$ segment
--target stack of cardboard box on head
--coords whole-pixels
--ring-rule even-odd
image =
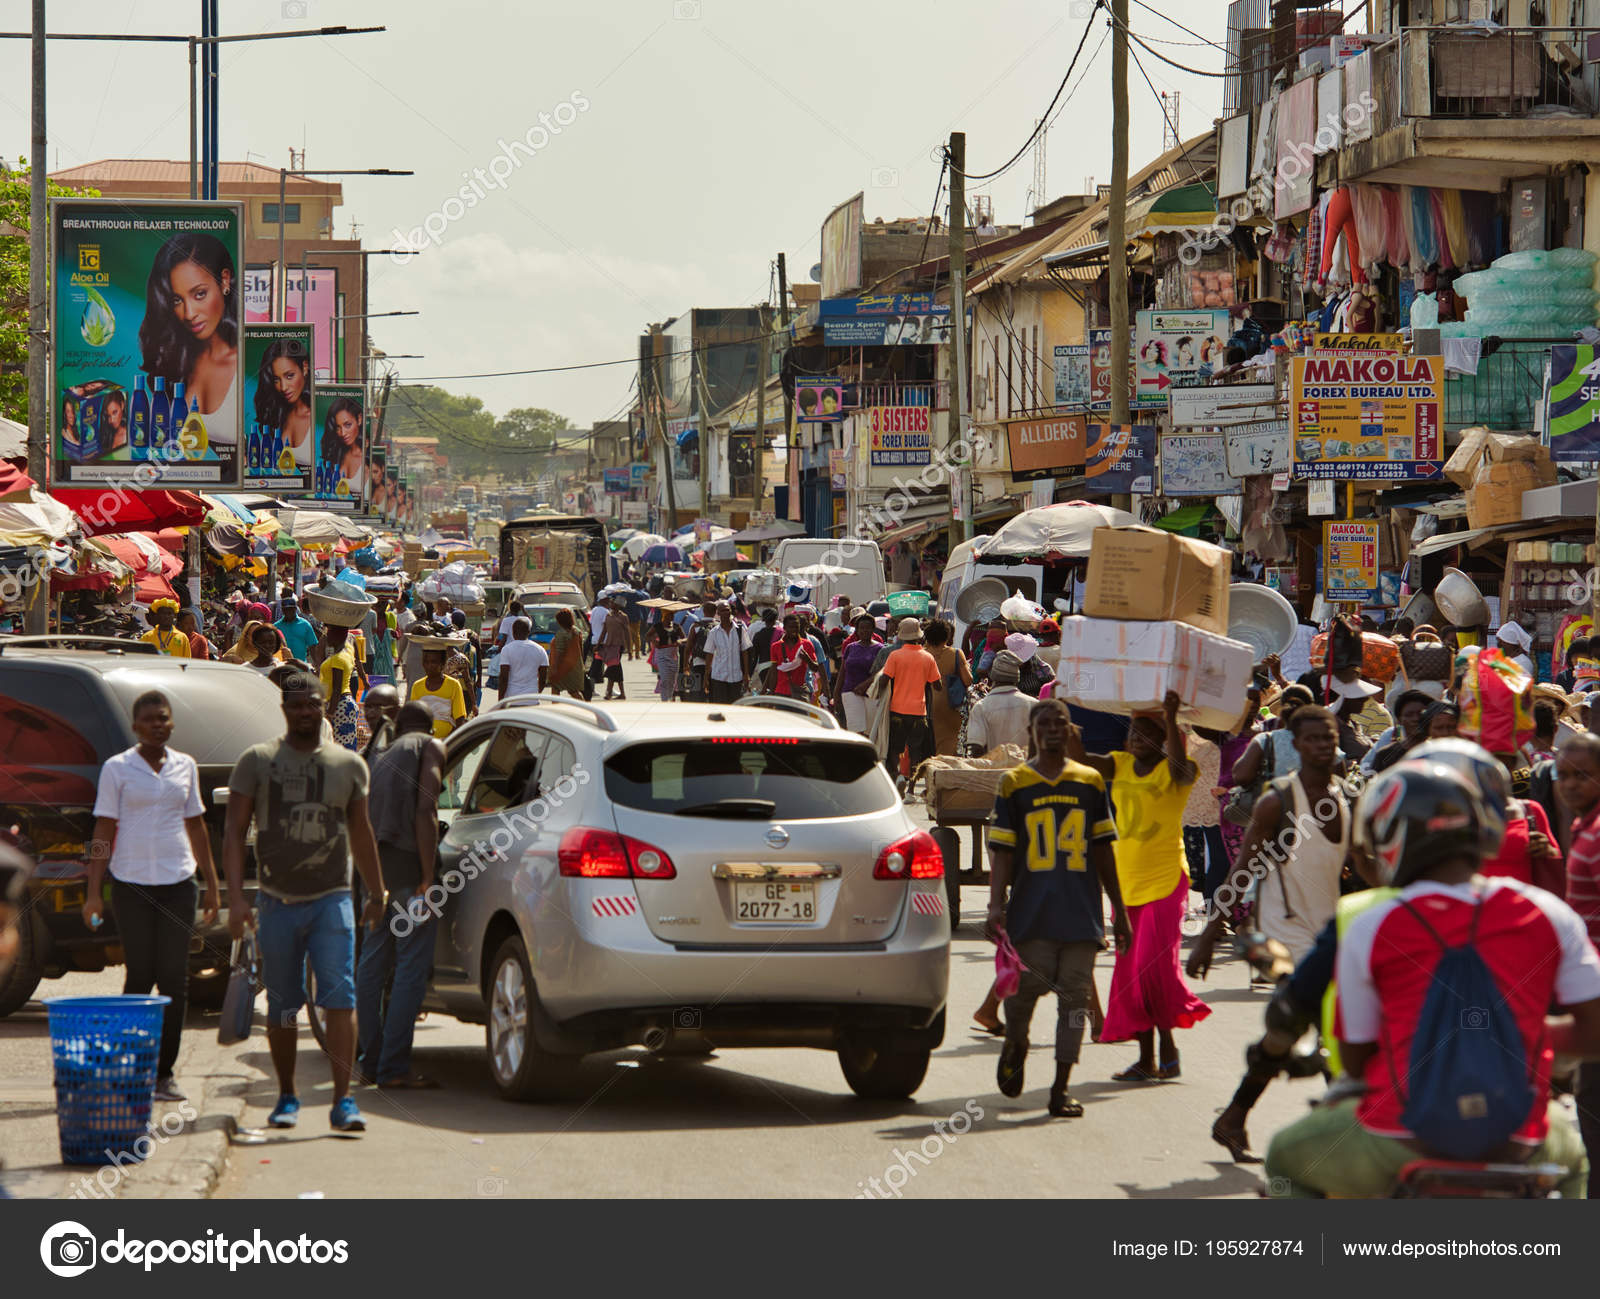
[[[1254,664],[1251,646],[1228,638],[1231,553],[1222,548],[1147,527],[1105,527],[1094,531],[1086,578],[1085,615],[1063,618],[1057,696],[1094,710],[1122,714],[1161,709],[1167,691],[1175,690],[1183,702],[1180,720],[1205,728],[1231,731],[1243,710]]]

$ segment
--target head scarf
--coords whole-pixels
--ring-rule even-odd
[[[1025,633],[1017,632],[1006,636],[1004,642],[1006,649],[1017,658],[1019,664],[1024,663],[1031,659],[1038,648],[1038,641],[1032,636]]]
[[[992,661],[989,674],[991,682],[996,685],[1014,685],[1019,681],[1023,663],[1011,650],[1001,650]]]
[[[1504,641],[1517,647],[1521,652],[1526,653],[1532,648],[1532,637],[1517,621],[1509,621],[1504,623],[1497,629],[1496,634],[1497,639]]]

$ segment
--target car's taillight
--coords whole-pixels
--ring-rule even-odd
[[[894,880],[943,878],[944,870],[942,855],[932,836],[925,831],[920,830],[887,846],[877,859],[873,874],[875,879]]]
[[[667,879],[675,877],[675,866],[665,852],[645,842],[609,831],[586,827],[574,827],[564,834],[558,849],[559,873],[564,876],[587,878],[622,878]]]

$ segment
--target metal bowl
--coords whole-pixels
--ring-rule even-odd
[[[1434,602],[1451,624],[1457,627],[1472,627],[1487,626],[1490,616],[1488,605],[1473,581],[1463,571],[1447,567],[1434,593]]]
[[[1257,663],[1270,654],[1283,654],[1293,645],[1299,625],[1298,615],[1292,604],[1275,589],[1256,583],[1235,583],[1230,586],[1228,638],[1251,645]]]

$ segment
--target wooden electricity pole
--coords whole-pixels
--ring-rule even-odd
[[[966,443],[967,390],[966,337],[966,311],[965,134],[952,131],[948,145],[950,180],[949,267],[951,282],[950,324],[953,347],[953,396],[950,417],[953,423],[947,442]],[[968,464],[951,468],[951,550],[956,543],[956,515],[959,507],[961,540],[970,540],[974,534],[971,468]]]
[[[1113,26],[1112,102],[1113,118],[1113,146],[1108,218],[1108,242],[1109,264],[1108,287],[1111,345],[1111,422],[1115,425],[1130,424],[1129,379],[1130,350],[1128,277],[1125,235],[1129,157],[1128,50],[1127,32],[1128,0],[1110,0]]]

